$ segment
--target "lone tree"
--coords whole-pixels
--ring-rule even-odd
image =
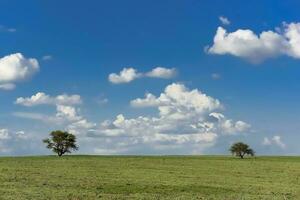
[[[78,146],[76,144],[76,136],[70,133],[58,130],[50,133],[50,138],[44,139],[43,141],[46,145],[47,143],[47,148],[50,149],[60,157],[64,154],[67,153],[71,153],[72,149],[73,151],[78,150]]]
[[[255,152],[250,148],[249,147],[247,144],[240,142],[236,143],[235,143],[231,146],[230,151],[233,155],[240,157],[242,159],[243,159],[245,155],[249,155],[254,156],[255,154]]]

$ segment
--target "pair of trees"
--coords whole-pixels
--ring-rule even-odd
[[[48,146],[46,147],[50,149],[60,157],[66,153],[71,153],[71,151],[75,151],[79,149],[76,143],[76,136],[70,133],[62,131],[57,130],[50,133],[50,138],[44,139],[43,142]],[[254,152],[248,145],[241,142],[240,142],[233,144],[230,149],[230,152],[234,155],[239,157],[243,159],[245,155],[249,155],[254,156]]]

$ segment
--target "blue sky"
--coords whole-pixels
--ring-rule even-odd
[[[232,141],[246,141],[260,154],[271,154],[294,155],[300,153],[299,142],[300,84],[299,78],[300,70],[300,17],[297,9],[300,5],[297,1],[254,1],[248,2],[232,1],[153,1],[65,1],[0,1],[0,8],[0,104],[0,155],[50,154],[41,142],[52,130],[61,129],[76,133],[80,144],[79,153],[98,154],[226,154]],[[124,75],[119,75],[123,69]],[[217,36],[222,39],[216,41]]]

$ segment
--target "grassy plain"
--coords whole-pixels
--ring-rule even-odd
[[[15,200],[32,199],[47,199],[64,200],[68,199],[77,200],[112,199],[201,199],[220,199],[237,200],[254,199],[278,199],[282,200],[293,199],[300,199],[300,157],[262,157],[243,159],[221,156],[158,156],[154,157],[148,156],[67,156],[60,158],[53,156],[43,156],[39,157],[0,157],[0,199],[11,199]]]

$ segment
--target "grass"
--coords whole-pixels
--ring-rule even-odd
[[[15,200],[24,199],[71,199],[75,200],[104,199],[201,199],[226,199],[230,200],[251,199],[283,199],[300,199],[300,157],[260,157],[242,160],[237,158],[217,156],[161,156],[155,157],[133,156],[67,156],[60,158],[53,156],[45,156],[43,157],[32,157],[0,158],[0,200],[11,199]]]

